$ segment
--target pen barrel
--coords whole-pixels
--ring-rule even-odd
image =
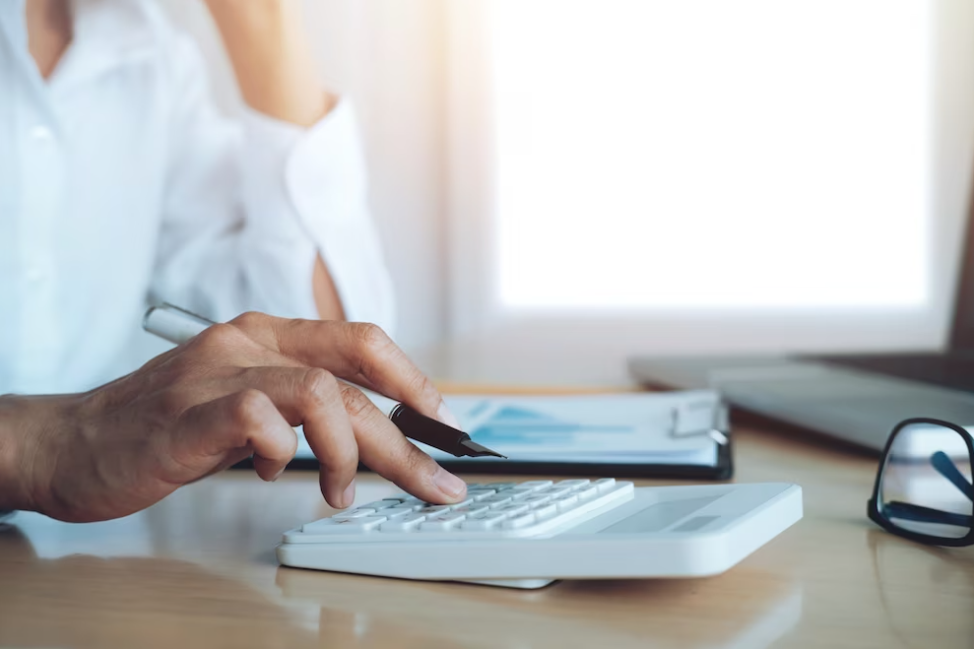
[[[189,340],[200,333],[214,323],[193,313],[168,304],[153,306],[145,314],[143,320],[143,330],[176,344],[180,344]]]
[[[402,431],[405,436],[451,454],[457,457],[461,457],[467,455],[465,448],[460,445],[463,441],[470,439],[468,435],[439,421],[426,416],[403,404],[395,407],[390,415],[390,420]]]

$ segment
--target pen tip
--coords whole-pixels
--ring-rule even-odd
[[[469,454],[475,457],[490,456],[496,457],[504,459],[508,459],[507,457],[471,440],[466,440],[460,443],[472,453]]]

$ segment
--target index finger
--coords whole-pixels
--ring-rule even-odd
[[[425,415],[435,418],[458,429],[459,423],[446,406],[440,393],[428,378],[391,339],[381,328],[374,324],[275,318],[277,317],[251,313],[238,317],[229,323],[241,328],[248,336],[277,352],[307,365],[324,368],[337,376],[405,403]]]
[[[364,464],[406,491],[428,502],[443,503],[455,503],[462,499],[466,492],[466,485],[463,480],[442,468],[429,456],[408,440],[384,414],[359,390],[353,386],[341,386],[341,395],[352,423],[360,457]]]

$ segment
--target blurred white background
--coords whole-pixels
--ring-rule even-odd
[[[448,338],[489,338],[525,346],[597,343],[609,353],[702,351],[936,348],[944,343],[967,204],[974,144],[974,2],[953,0],[543,0],[307,0],[308,24],[329,84],[356,100],[370,163],[372,209],[383,237],[399,298],[399,342],[410,349]],[[198,35],[212,64],[215,90],[228,111],[238,102],[227,63],[197,0],[164,0],[176,18]]]

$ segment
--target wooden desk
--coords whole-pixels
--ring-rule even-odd
[[[970,647],[974,642],[974,549],[950,551],[926,548],[892,537],[872,526],[864,514],[877,460],[758,426],[736,428],[738,481],[792,481],[804,486],[805,519],[725,575],[703,580],[561,582],[540,591],[518,591],[460,584],[414,582],[287,569],[277,565],[272,551],[282,531],[327,514],[313,474],[288,474],[275,484],[263,484],[250,473],[232,472],[186,487],[158,505],[126,519],[91,525],[69,525],[22,513],[0,533],[0,647],[243,647],[247,646],[368,647],[689,647],[758,649],[764,647]],[[628,385],[620,370],[603,367],[589,375],[583,369],[601,362],[595,357],[575,368],[578,385],[597,374],[600,387]],[[468,382],[475,377],[445,373],[436,358],[481,353],[462,347],[445,347],[420,360],[436,375]],[[361,476],[357,501],[366,502],[398,490],[373,476]],[[556,383],[567,384],[561,372]]]

